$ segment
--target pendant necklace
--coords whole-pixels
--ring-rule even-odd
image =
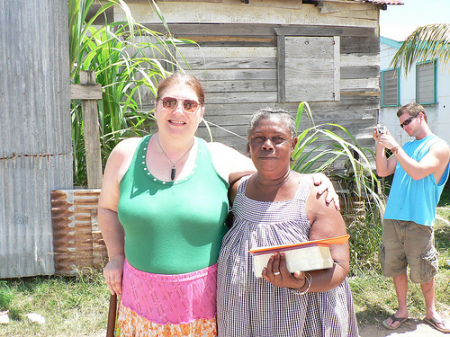
[[[160,148],[165,156],[170,162],[172,165],[171,174],[171,178],[172,182],[175,178],[176,174],[176,166],[189,152],[192,148],[195,142],[195,138],[194,141],[187,151],[186,151],[180,159],[174,163],[168,156],[165,152],[161,145],[159,141],[159,136],[157,136],[157,142]]]

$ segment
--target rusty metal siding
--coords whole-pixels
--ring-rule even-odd
[[[68,30],[68,5],[66,1],[52,0],[31,1],[21,0],[2,0],[0,4],[0,214],[0,278],[54,274],[53,241],[51,214],[51,190],[63,188],[72,188],[73,183],[70,108],[70,96]]]
[[[54,243],[55,269],[55,274],[68,275],[74,274],[91,269],[99,269],[103,268],[107,260],[107,251],[98,224],[98,199],[100,190],[56,190],[52,191],[52,211]]]

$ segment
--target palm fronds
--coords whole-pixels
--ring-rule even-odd
[[[396,68],[400,67],[404,69],[406,74],[410,71],[415,62],[421,62],[439,57],[442,65],[448,65],[450,58],[450,24],[446,23],[442,23],[440,24],[433,24],[421,27],[415,30],[403,43],[391,61],[390,67]]]

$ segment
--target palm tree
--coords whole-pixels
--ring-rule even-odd
[[[409,35],[392,59],[390,66],[394,68],[398,67],[403,68],[406,75],[416,61],[420,62],[436,58],[440,58],[441,66],[450,65],[450,23],[442,23],[440,24],[432,24],[417,28],[411,35]]]

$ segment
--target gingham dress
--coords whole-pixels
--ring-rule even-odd
[[[306,175],[300,183],[294,199],[280,202],[267,202],[252,200],[244,195],[249,176],[239,187],[233,206],[234,221],[233,226],[223,239],[221,251],[218,262],[218,328],[220,337],[283,337],[358,336],[357,322],[350,290],[347,278],[340,286],[326,292],[301,294],[292,290],[274,286],[262,278],[255,278],[253,271],[253,261],[250,249],[264,246],[286,244],[308,241],[310,224],[306,216],[306,202],[312,186],[312,179]]]

